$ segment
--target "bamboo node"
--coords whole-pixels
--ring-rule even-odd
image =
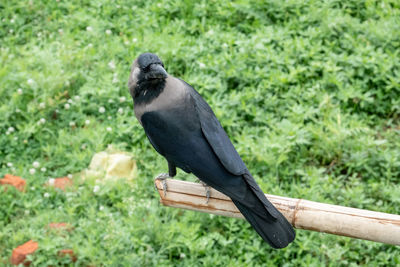
[[[302,200],[303,199],[298,199],[298,201],[296,203],[293,214],[293,218],[291,224],[296,228],[297,228],[296,226],[297,214],[299,209],[299,205]]]

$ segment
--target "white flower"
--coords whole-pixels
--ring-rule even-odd
[[[10,23],[14,23],[16,21],[14,19],[10,19]]]
[[[28,79],[27,82],[29,85],[32,85],[36,82],[32,79]]]
[[[124,41],[125,46],[126,45],[129,45],[129,41],[125,40],[127,41]]]
[[[206,65],[204,63],[200,62],[198,63],[200,68],[202,69],[206,67]]]
[[[45,195],[44,196],[45,198],[49,198],[50,196],[51,195],[47,192],[43,194]]]
[[[84,150],[88,147],[87,146],[85,143],[81,145],[81,149]]]
[[[118,113],[123,114],[123,108],[119,108],[118,111]]]
[[[110,61],[108,64],[109,68],[111,68],[113,71],[116,67],[115,62],[114,61]]]
[[[100,190],[100,186],[96,185],[95,185],[93,189],[93,192],[96,193]]]
[[[183,253],[180,253],[180,258],[185,258],[187,256]]]
[[[68,103],[67,102],[64,106],[64,107],[66,110],[70,109],[70,104]]]
[[[11,133],[15,131],[14,127],[9,127],[8,129],[8,133],[9,132]]]
[[[30,213],[30,211],[29,210],[25,210],[24,214],[25,212],[25,215],[29,215]]]
[[[74,99],[77,101],[81,100],[80,99],[80,97],[81,96],[78,95],[74,96]]]
[[[119,101],[122,103],[126,101],[126,98],[127,97],[123,96],[119,98]]]
[[[108,35],[112,34],[112,31],[109,29],[108,29],[104,32]]]
[[[99,209],[100,211],[104,210],[104,206],[100,206]]]
[[[214,34],[214,31],[212,29],[208,31],[207,34],[212,35]]]
[[[100,113],[104,113],[106,111],[104,107],[100,107],[99,110]]]
[[[39,37],[43,34],[40,32],[38,32],[37,35]]]
[[[10,33],[12,34],[14,31],[13,29],[10,29],[9,32]]]
[[[55,182],[55,179],[54,178],[50,178],[48,181],[48,184],[51,186],[53,186]]]
[[[44,167],[43,166],[40,170],[42,171],[40,172],[46,172],[47,169]]]
[[[8,167],[12,167],[14,165],[10,162],[8,162],[7,165]]]
[[[92,48],[93,46],[92,42],[91,44],[90,42],[88,45],[89,48]]]
[[[73,104],[73,100],[72,99],[68,99],[68,103]]]
[[[32,169],[29,169],[29,173],[32,175],[35,174],[36,170],[34,168],[30,168]]]
[[[17,92],[19,95],[22,95],[23,91],[20,87],[19,89],[18,87]]]
[[[113,99],[109,99],[108,102],[109,103],[113,103],[115,101]]]
[[[94,30],[93,29],[91,26],[88,26],[87,25],[86,30],[90,32]]]
[[[66,84],[64,85],[68,87],[70,84],[71,83],[67,80],[67,82],[66,80],[64,84]]]
[[[58,29],[58,32],[61,34],[63,34],[63,29]]]
[[[109,121],[110,120],[112,119],[112,116],[109,116],[107,117]]]
[[[133,38],[132,41],[134,43],[136,43],[138,39],[137,38]]]
[[[70,179],[72,179],[72,174],[68,174],[67,177]]]
[[[42,102],[39,104],[39,108],[44,109],[45,108],[45,104],[46,103]]]
[[[90,124],[90,120],[86,120],[85,123],[85,125],[89,125]]]
[[[111,127],[107,127],[106,129],[109,133],[110,131],[111,133],[112,129]]]
[[[223,43],[222,46],[223,48],[227,48],[229,46],[225,43]]]
[[[18,141],[18,137],[17,137],[12,138],[16,141],[17,139]]]
[[[43,124],[47,121],[43,118],[41,118],[39,121],[40,124]]]
[[[34,168],[38,168],[40,165],[40,163],[36,161],[34,162],[32,163],[34,164],[32,164]]]
[[[116,76],[114,76],[112,82],[114,84],[119,82],[118,77]]]
[[[72,122],[69,122],[69,126],[72,127],[74,127],[76,125],[74,121],[70,121]]]
[[[157,6],[158,7],[160,8],[162,6],[161,3],[158,3]]]

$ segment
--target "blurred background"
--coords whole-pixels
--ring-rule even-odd
[[[165,160],[152,148],[133,114],[133,105],[127,87],[130,65],[141,52],[152,52],[160,57],[171,75],[184,79],[200,92],[213,109],[251,172],[266,193],[396,214],[400,214],[400,5],[397,0],[309,1],[200,1],[178,0],[150,1],[99,0],[87,1],[9,1],[0,2],[0,177],[10,173],[26,180],[25,193],[10,187],[0,191],[0,264],[8,265],[13,249],[31,239],[39,242],[39,249],[28,257],[34,266],[69,264],[79,266],[356,266],[394,266],[400,264],[400,249],[395,246],[300,230],[294,243],[284,250],[272,250],[245,221],[163,207],[158,204],[158,195],[153,185],[153,177],[168,169]],[[94,154],[104,150],[125,151],[136,161],[137,171],[133,179],[103,179],[90,176],[82,179],[80,173],[88,167]],[[64,191],[43,185],[52,179],[66,176],[73,180],[73,185]],[[47,230],[45,226],[52,222],[68,222],[74,230],[62,235]],[[60,256],[57,252],[64,248],[72,249],[76,258]],[[178,171],[177,179],[192,180],[196,178]]]

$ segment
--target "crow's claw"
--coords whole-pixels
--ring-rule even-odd
[[[205,183],[201,181],[201,180],[197,178],[197,181],[195,182],[198,182],[202,184],[205,189],[206,193],[206,199],[207,197],[206,204],[208,204],[211,194],[210,186],[209,186]]]
[[[164,198],[166,196],[167,190],[167,186],[166,179],[171,178],[167,173],[162,173],[158,175],[155,179],[155,180],[159,180],[161,181],[164,194]]]

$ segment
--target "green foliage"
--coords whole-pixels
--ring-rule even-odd
[[[286,249],[277,251],[267,247],[245,221],[161,207],[151,178],[166,169],[166,163],[151,147],[132,112],[132,104],[126,85],[132,60],[144,51],[156,52],[163,60],[168,72],[191,83],[210,104],[261,187],[269,193],[400,214],[400,123],[400,4],[397,0],[307,1],[203,1],[173,0],[153,1],[1,1],[0,6],[0,174],[13,173],[25,178],[29,186],[24,194],[12,189],[0,193],[0,262],[7,263],[13,248],[32,238],[40,243],[40,250],[29,258],[38,266],[72,264],[70,257],[57,257],[57,250],[71,247],[79,257],[75,265],[118,266],[319,266],[400,265],[400,250],[394,246],[298,230],[295,242]],[[133,183],[119,182],[100,184],[100,191],[94,192],[95,181],[86,181],[65,192],[42,187],[48,179],[77,172],[86,167],[94,153],[105,149],[109,145],[134,153],[138,162],[139,178]],[[76,229],[68,235],[58,235],[45,229],[47,223],[66,220]],[[188,176],[181,172],[177,177],[185,180]],[[32,165],[34,160],[40,164],[36,169]]]

